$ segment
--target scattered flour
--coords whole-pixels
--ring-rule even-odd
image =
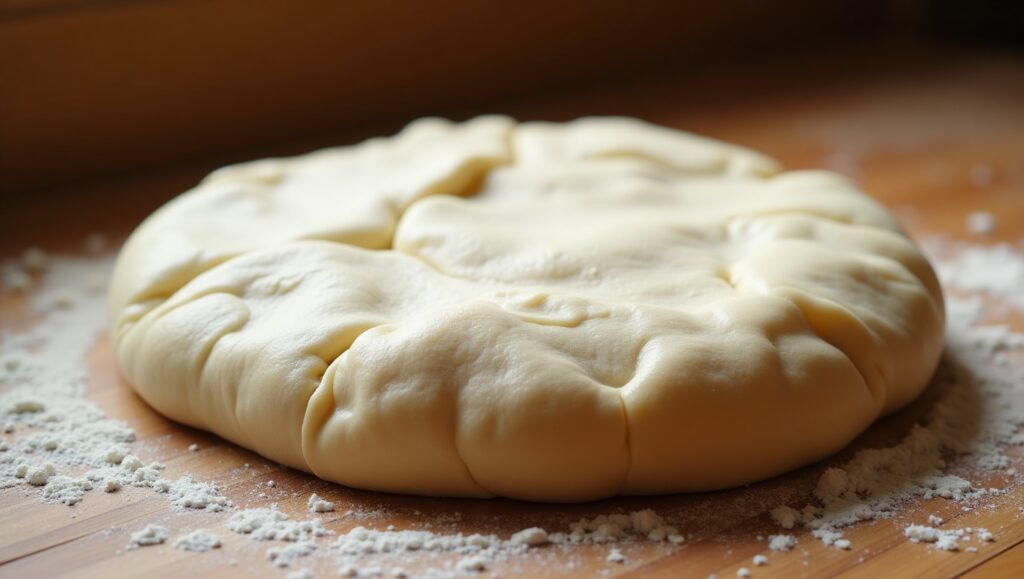
[[[331,502],[319,497],[316,493],[312,493],[307,502],[310,512],[320,513],[331,512],[335,510],[335,505]]]
[[[583,544],[614,544],[626,541],[651,540],[677,544],[683,542],[682,536],[651,509],[620,514],[601,515],[592,519],[582,519],[569,526],[569,531],[550,533],[539,527],[523,529],[506,539],[493,535],[452,533],[446,534],[420,530],[375,530],[357,527],[339,536],[331,547],[340,558],[341,568],[362,576],[367,574],[366,568],[359,565],[364,558],[375,555],[395,556],[413,553],[446,553],[464,556],[456,564],[454,570],[460,572],[482,572],[494,564],[550,543],[566,547]],[[611,547],[607,560],[612,563],[623,563],[626,559],[619,548]]]
[[[457,563],[456,568],[459,571],[466,573],[481,573],[487,569],[488,560],[479,556],[470,556],[462,559]]]
[[[230,506],[230,502],[220,494],[218,489],[214,484],[194,481],[191,476],[187,474],[176,480],[170,481],[162,479],[153,484],[153,488],[159,492],[167,494],[175,507],[191,509],[199,509],[214,512],[218,512]]]
[[[317,550],[317,546],[315,542],[310,540],[299,540],[284,546],[270,548],[266,553],[267,559],[276,567],[281,568],[290,567],[297,559],[309,556]]]
[[[958,537],[950,534],[942,534],[935,543],[936,548],[943,551],[959,551],[959,546]]]
[[[996,232],[997,226],[997,221],[994,215],[985,211],[977,211],[968,215],[965,221],[969,232],[976,235],[990,235]]]
[[[275,504],[268,508],[247,509],[232,514],[227,523],[228,529],[233,532],[247,535],[252,539],[260,541],[281,541],[296,542],[305,541],[330,534],[319,519],[312,519],[300,521],[293,521],[286,515],[278,510]]]
[[[937,549],[947,551],[959,551],[959,542],[969,535],[965,530],[949,530],[951,531],[940,530],[933,527],[921,525],[909,525],[904,530],[904,534],[911,542],[916,543],[920,542],[927,543],[933,543]]]
[[[167,496],[175,508],[220,511],[231,504],[211,484],[194,482],[188,475],[172,481],[160,476],[164,468],[160,463],[145,463],[130,453],[130,444],[135,441],[135,432],[124,422],[107,418],[102,410],[85,398],[85,384],[88,374],[85,360],[105,326],[105,282],[112,266],[112,259],[52,257],[39,250],[30,249],[21,257],[25,267],[44,272],[41,290],[32,296],[31,308],[44,315],[40,322],[30,329],[16,332],[0,329],[3,362],[0,366],[0,384],[7,385],[0,394],[0,427],[11,435],[0,455],[0,489],[26,484],[40,488],[39,499],[74,506],[90,491],[115,492],[126,486],[149,488]]]
[[[528,545],[523,544],[513,544],[509,541],[504,541],[497,536],[476,534],[466,535],[460,533],[444,534],[415,530],[378,531],[359,526],[339,536],[332,546],[335,551],[342,555],[356,558],[368,555],[416,552],[435,552],[485,556],[491,559],[527,551]]]
[[[127,548],[131,550],[146,546],[154,546],[164,543],[168,537],[168,533],[167,529],[161,526],[152,524],[147,524],[143,529],[131,535]]]
[[[549,535],[552,543],[597,543],[614,542],[632,536],[645,537],[653,541],[667,541],[674,544],[684,543],[684,538],[675,527],[671,526],[652,510],[647,509],[624,514],[601,515],[592,519],[582,519],[571,526],[569,534],[557,533]]]
[[[1024,291],[1020,291],[1024,284],[1024,248],[1019,244],[1002,243],[991,245],[980,245],[936,240],[925,245],[926,249],[943,256],[943,259],[934,260],[940,278],[945,286],[959,290],[977,292],[1001,299],[1020,310],[1024,310]]]
[[[46,316],[29,331],[0,331],[0,428],[10,436],[0,439],[0,490],[20,486],[38,493],[40,500],[74,505],[95,489],[114,493],[125,487],[147,488],[167,496],[174,508],[216,512],[234,508],[213,484],[195,481],[187,475],[174,480],[163,477],[163,464],[143,461],[131,451],[136,435],[125,423],[111,419],[85,398],[86,358],[104,324],[103,284],[110,267],[110,259],[73,259],[34,253],[8,272],[44,271],[32,305]],[[895,446],[863,450],[846,463],[823,471],[814,490],[815,502],[798,508],[780,504],[770,516],[782,529],[806,528],[818,539],[837,548],[851,548],[841,529],[860,521],[892,517],[905,500],[941,498],[961,502],[966,511],[976,499],[1006,491],[976,487],[962,471],[950,472],[950,457],[974,467],[1015,475],[1004,452],[1006,444],[1024,444],[1024,437],[1017,433],[1024,414],[1005,394],[1024,384],[1024,369],[1008,362],[1008,357],[1024,349],[1024,336],[1003,326],[981,324],[986,305],[979,299],[948,296],[948,353],[933,389],[936,399],[920,424]],[[400,567],[382,566],[365,559],[379,555],[398,563],[402,554],[448,554],[462,557],[436,575],[485,572],[494,564],[549,544],[562,549],[581,544],[607,544],[643,540],[681,544],[685,537],[652,509],[584,518],[558,533],[531,526],[505,539],[494,535],[437,533],[425,530],[373,530],[356,526],[320,550],[317,540],[331,534],[318,519],[295,521],[274,508],[233,511],[226,521],[228,530],[262,541],[282,541],[267,551],[267,557],[276,567],[287,567],[315,553],[337,558],[340,574],[347,576],[406,576]],[[1024,311],[1024,251],[1012,245],[978,246],[946,243],[932,246],[942,281],[950,288],[984,294]],[[937,549],[959,550],[961,542],[995,540],[986,529],[939,530],[944,520],[932,515],[928,525],[910,525],[903,531],[911,541],[933,544]],[[220,539],[202,528],[174,540],[175,548],[199,552],[220,547]],[[167,530],[151,524],[133,536],[129,548],[166,542]],[[794,535],[781,534],[767,537],[770,551],[790,551],[798,543]],[[335,505],[313,494],[306,503],[311,512],[331,512]],[[626,561],[618,546],[610,547],[608,562]],[[757,555],[753,566],[768,564],[767,556]],[[305,570],[292,575],[309,576]]]
[[[777,552],[785,552],[789,551],[794,547],[795,547],[798,541],[793,535],[771,535],[769,538],[769,550]]]
[[[331,534],[322,524],[319,519],[293,521],[286,515],[278,510],[276,504],[268,509],[263,508],[242,510],[233,514],[227,522],[228,529],[233,532],[247,535],[252,539],[258,541],[281,541],[291,543],[287,545],[273,547],[267,550],[266,556],[273,566],[280,568],[290,567],[295,561],[313,554],[317,549],[316,539]]]
[[[174,547],[181,550],[193,552],[203,552],[222,547],[222,540],[216,535],[205,529],[197,529],[176,539],[174,543]]]
[[[50,478],[56,475],[56,467],[51,463],[44,463],[46,464],[30,466],[23,464],[19,465],[15,472],[15,477],[24,478],[27,483],[34,486],[41,486],[46,485]]]
[[[979,488],[961,476],[947,472],[951,454],[967,469],[1004,470],[1010,465],[1004,447],[1024,443],[1018,432],[1024,412],[1015,406],[1011,394],[1024,384],[1024,369],[1009,362],[1008,355],[1024,348],[1024,334],[1014,332],[1005,326],[980,324],[985,306],[979,298],[964,298],[953,295],[947,297],[947,354],[932,388],[940,393],[921,424],[915,426],[902,441],[891,447],[862,450],[843,466],[828,469],[820,476],[814,494],[818,502],[798,509],[783,505],[771,511],[774,521],[787,530],[800,523],[826,544],[844,548],[841,529],[861,521],[892,517],[903,502],[916,497],[930,499],[939,497],[967,504],[984,496],[1002,494],[1003,489]],[[970,291],[980,291],[1024,310],[1024,252],[1005,244],[988,247],[957,244],[949,258],[935,260],[946,285]],[[915,525],[914,537],[920,542],[935,542],[940,549],[955,550],[961,537],[954,533],[937,534],[934,540],[925,540]],[[930,245],[933,251],[949,253],[949,244]]]

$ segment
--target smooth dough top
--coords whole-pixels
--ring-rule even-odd
[[[150,405],[175,420],[216,433],[272,459],[352,487],[440,496],[501,496],[544,501],[581,501],[617,495],[707,490],[745,484],[807,464],[841,449],[879,417],[908,403],[926,386],[942,349],[944,317],[941,289],[930,266],[890,213],[838,174],[819,171],[779,172],[775,162],[749,150],[629,119],[591,118],[564,124],[518,123],[504,117],[482,117],[459,125],[435,118],[417,121],[395,136],[293,158],[258,161],[221,169],[158,211],[134,232],[119,257],[110,296],[110,315],[117,356],[127,380]]]

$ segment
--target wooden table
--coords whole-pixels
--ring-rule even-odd
[[[789,167],[825,167],[849,174],[897,213],[915,237],[943,234],[968,240],[964,215],[983,208],[999,216],[999,231],[977,243],[1019,239],[1024,231],[1024,57],[971,55],[928,50],[896,54],[888,48],[854,56],[833,56],[780,65],[741,68],[501,105],[495,108],[523,118],[563,119],[588,114],[627,114],[746,145],[773,155]],[[304,503],[312,490],[336,503],[337,510],[322,517],[328,528],[341,533],[353,526],[415,528],[438,514],[462,513],[446,530],[508,534],[529,525],[563,530],[568,519],[649,507],[677,521],[690,539],[681,547],[646,542],[623,546],[626,565],[606,563],[607,547],[549,548],[491,569],[504,575],[733,576],[740,567],[749,567],[756,577],[827,576],[1024,576],[1024,487],[993,499],[968,514],[944,499],[912,501],[896,519],[861,524],[846,531],[855,548],[849,552],[827,547],[798,529],[799,547],[788,553],[771,553],[769,566],[753,567],[751,557],[768,551],[762,536],[779,532],[766,512],[781,503],[806,504],[821,470],[849,458],[857,448],[896,442],[922,414],[921,403],[881,421],[836,458],[750,487],[706,494],[608,500],[584,505],[538,505],[502,500],[447,500],[396,496],[350,490],[271,463],[211,435],[173,424],[149,409],[121,381],[105,338],[90,355],[90,398],[138,431],[137,454],[166,463],[168,477],[192,472],[198,479],[215,482],[239,506],[266,506],[273,501],[294,517],[308,517]],[[265,561],[267,545],[224,530],[224,515],[171,512],[165,499],[145,489],[127,489],[115,494],[91,493],[76,507],[40,504],[19,489],[0,491],[0,576],[283,576]],[[119,239],[160,202],[189,185],[223,159],[206,160],[156,174],[130,176],[18,202],[8,201],[0,214],[0,255],[9,257],[31,243],[55,251],[75,251],[84,235],[98,230]],[[956,527],[987,527],[996,534],[996,542],[980,544],[978,553],[948,553],[908,542],[901,533],[905,524],[924,523],[932,512],[953,520]],[[225,538],[224,548],[205,554],[185,553],[166,545],[119,554],[131,532],[152,521],[167,526],[173,536],[186,529],[208,527]],[[27,324],[26,299],[5,295],[0,298],[0,325]],[[337,573],[331,557],[310,557],[299,564],[323,577]],[[289,152],[360,137],[333,135],[265,152]],[[992,183],[972,183],[971,170],[991,168]],[[1012,313],[1007,322],[1020,331],[1024,317]],[[372,514],[358,519],[342,515],[349,509]],[[1024,471],[1019,451],[1013,465]],[[260,485],[272,478],[275,489]],[[194,442],[199,452],[185,451]]]

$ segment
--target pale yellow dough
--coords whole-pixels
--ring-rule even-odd
[[[459,125],[436,119],[416,121],[397,136],[293,158],[260,161],[222,169],[151,216],[131,237],[120,255],[109,300],[116,355],[129,382],[148,403],[174,420],[216,433],[272,459],[352,487],[440,496],[502,496],[541,501],[580,501],[611,496],[719,489],[762,479],[834,454],[880,416],[906,405],[924,388],[941,354],[944,318],[942,294],[931,267],[889,212],[839,175],[818,171],[779,172],[773,161],[749,150],[628,119],[584,119],[566,124],[526,123],[488,116]]]

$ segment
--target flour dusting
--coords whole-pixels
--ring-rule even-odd
[[[88,371],[86,360],[105,324],[105,288],[113,263],[110,258],[89,258],[53,257],[40,250],[26,253],[22,260],[45,274],[41,288],[32,298],[31,307],[43,319],[26,331],[0,330],[3,362],[0,366],[0,383],[6,386],[0,394],[0,418],[4,432],[15,436],[5,440],[0,455],[0,488],[11,488],[25,483],[39,488],[38,497],[47,502],[75,505],[91,491],[116,492],[126,486],[148,488],[167,496],[174,508],[220,511],[230,505],[212,484],[194,481],[187,475],[171,481],[161,476],[165,466],[157,462],[145,463],[131,453],[129,445],[137,439],[134,431],[122,421],[107,418],[103,410],[85,398]]]
[[[214,549],[220,548],[222,544],[220,537],[211,532],[206,529],[197,529],[177,538],[173,544],[176,549],[193,552],[205,552]]]
[[[302,561],[329,560],[343,577],[407,576],[409,567],[422,574],[445,577],[489,572],[536,554],[600,547],[608,569],[634,561],[629,545],[647,542],[685,550],[690,541],[679,529],[694,515],[685,510],[667,516],[648,509],[600,514],[543,526],[529,524],[509,535],[444,531],[440,527],[462,524],[456,512],[428,516],[416,510],[422,529],[377,528],[354,520],[381,516],[371,510],[335,513],[336,504],[313,492],[304,503],[309,519],[294,519],[277,507],[238,509],[212,483],[189,476],[167,477],[164,464],[144,459],[133,429],[86,399],[87,359],[105,325],[105,283],[113,261],[107,257],[71,258],[34,250],[0,268],[7,291],[26,292],[38,320],[26,329],[0,328],[0,492],[24,492],[43,502],[72,506],[88,499],[90,493],[119,493],[135,487],[166,497],[169,507],[181,517],[196,511],[216,513],[225,529],[262,544],[270,566],[292,569]],[[1024,444],[1021,391],[1024,386],[1024,334],[990,321],[1012,310],[1024,311],[1024,251],[1019,244],[977,245],[934,240],[927,245],[947,292],[947,345],[945,358],[927,394],[930,400],[918,424],[896,443],[861,450],[848,460],[821,471],[809,502],[801,504],[776,500],[766,511],[783,533],[763,537],[771,557],[794,549],[805,534],[837,549],[857,549],[844,530],[863,521],[899,518],[907,501],[946,501],[970,511],[987,498],[1001,496],[1019,486],[1020,478],[1007,449]],[[980,528],[952,527],[943,516],[929,515],[926,520],[901,521],[902,534],[910,541],[935,550],[975,552],[986,543],[998,541],[998,533]],[[206,529],[195,529],[174,539],[173,548],[198,553],[224,548],[220,536]],[[166,527],[150,524],[130,534],[127,548],[158,547],[169,540]],[[768,555],[754,556],[754,568],[770,564]],[[978,234],[988,228],[981,217],[973,217]],[[293,576],[311,576],[307,570],[295,570]],[[281,491],[272,480],[264,487]],[[325,525],[340,522],[337,532]],[[186,451],[199,452],[194,443]]]
[[[168,533],[167,529],[161,526],[152,524],[147,524],[143,529],[132,534],[127,547],[129,550],[147,546],[153,546],[163,544],[168,537]]]
[[[1024,423],[1024,409],[1020,408],[1021,389],[1024,384],[1024,365],[1010,360],[1024,348],[1024,335],[1002,325],[982,324],[986,304],[977,296],[965,297],[947,294],[947,344],[945,357],[931,386],[938,394],[926,417],[900,442],[892,447],[862,450],[846,464],[823,471],[813,495],[819,500],[796,509],[785,504],[772,511],[773,520],[787,530],[800,523],[823,543],[841,548],[851,548],[841,529],[863,521],[894,517],[903,503],[915,498],[942,498],[968,505],[986,496],[1006,493],[1006,489],[978,486],[965,477],[967,471],[1005,471],[1010,485],[1017,481],[1016,471],[1009,471],[1010,460],[1004,449],[1024,443],[1019,427]],[[934,242],[925,246],[935,254],[938,271],[948,289],[980,292],[1024,311],[1024,252],[1007,244],[988,246]],[[912,540],[934,543],[942,550],[957,550],[962,536],[954,532],[925,533],[923,526],[913,526]],[[955,457],[962,474],[949,473],[950,459]]]

